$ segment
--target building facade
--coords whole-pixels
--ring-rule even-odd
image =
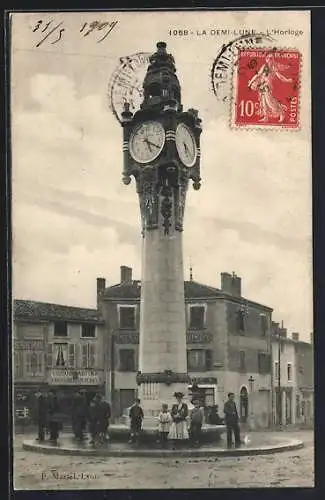
[[[200,394],[203,403],[206,407],[219,405],[222,413],[223,404],[227,398],[227,393],[231,391],[235,393],[242,422],[246,422],[253,417],[255,427],[267,427],[270,423],[270,416],[272,411],[271,370],[271,353],[270,330],[272,309],[243,298],[241,294],[241,279],[237,276],[222,272],[220,289],[200,284],[191,279],[184,283],[185,295],[187,346],[187,366],[192,382],[189,388],[190,394],[194,384],[196,394]],[[108,357],[111,367],[110,384],[106,388],[106,395],[111,400],[115,416],[119,417],[135,398],[138,389],[136,378],[138,367],[138,354],[141,282],[132,279],[132,269],[121,265],[121,278],[119,284],[108,287],[101,277],[97,281],[98,307],[107,324],[110,341],[110,353]]]
[[[59,395],[63,413],[70,414],[71,395],[77,388],[83,388],[89,393],[89,397],[96,392],[104,392],[105,379],[104,372],[106,347],[105,349],[105,326],[103,320],[99,318],[97,310],[80,308],[25,300],[14,300],[13,346],[13,363],[14,399],[16,407],[22,406],[26,407],[32,406],[33,395],[41,387],[47,390],[55,389]]]
[[[222,273],[220,289],[201,284],[191,279],[184,282],[186,322],[187,356],[187,369],[190,376],[189,397],[193,391],[208,411],[209,407],[218,405],[221,416],[228,392],[234,392],[241,422],[255,428],[266,428],[281,421],[283,425],[303,425],[309,427],[313,425],[314,392],[313,365],[313,344],[299,341],[299,334],[295,333],[288,339],[287,330],[272,321],[272,308],[245,299],[242,295],[240,278],[234,274]],[[134,400],[138,390],[137,380],[139,349],[140,300],[141,282],[132,278],[132,268],[121,266],[120,283],[108,287],[104,278],[97,278],[97,309],[87,309],[32,301],[14,300],[13,347],[13,372],[15,409],[31,406],[33,396],[39,387],[57,390],[62,402],[62,411],[68,415],[71,411],[71,394],[78,388],[84,388],[90,397],[97,392],[103,393],[111,403],[114,418],[118,419]],[[281,407],[277,395],[281,393]]]
[[[297,383],[296,396],[296,421],[298,425],[309,427],[309,428],[314,426],[314,362],[313,335],[311,334],[310,343],[299,341],[299,334],[295,334],[294,338],[295,342],[294,344],[296,363],[296,379]]]

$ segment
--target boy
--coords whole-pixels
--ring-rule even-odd
[[[142,421],[144,417],[144,414],[142,409],[140,405],[140,399],[136,399],[135,402],[130,409],[129,413],[131,432],[131,436],[129,442],[130,443],[139,442],[139,436],[141,431],[142,425]]]
[[[194,404],[194,408],[191,410],[190,419],[190,432],[191,440],[194,446],[199,446],[200,444],[200,438],[202,425],[204,417],[204,414],[202,408],[200,408],[200,402],[197,400],[195,400],[191,402]]]

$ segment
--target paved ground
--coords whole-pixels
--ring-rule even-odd
[[[270,455],[235,458],[231,457],[203,459],[149,458],[106,458],[59,456],[40,454],[22,450],[22,441],[30,436],[17,436],[14,446],[14,479],[15,489],[90,489],[191,488],[281,487],[314,487],[314,437],[312,431],[288,432],[288,437],[300,439],[305,443],[304,449]],[[284,433],[274,433],[276,437]]]

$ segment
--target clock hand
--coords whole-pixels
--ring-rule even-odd
[[[183,141],[185,153],[187,153],[189,150],[186,143],[184,142]]]
[[[151,144],[149,140],[146,138],[144,140],[148,145],[150,151],[151,153],[152,149],[150,145]]]
[[[159,149],[161,147],[155,143],[152,142],[147,139],[146,140],[147,143],[152,145]]]

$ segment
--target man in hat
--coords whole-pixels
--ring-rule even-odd
[[[190,413],[190,436],[193,446],[200,446],[201,430],[204,418],[204,413],[202,408],[198,399],[195,399],[191,401],[194,406]]]
[[[236,406],[234,399],[234,392],[229,392],[228,395],[228,399],[224,406],[225,422],[227,429],[227,447],[230,448],[232,447],[232,435],[234,432],[235,442],[235,447],[240,447],[241,442],[240,437],[240,429],[238,424],[239,418]]]
[[[84,432],[86,427],[87,417],[87,403],[84,390],[80,390],[75,394],[73,402],[72,425],[74,434],[76,438],[81,441],[84,439]]]
[[[142,407],[140,405],[140,399],[136,398],[135,402],[131,407],[129,413],[131,432],[129,443],[139,443],[139,437],[141,432],[143,417],[144,419],[144,415]]]

